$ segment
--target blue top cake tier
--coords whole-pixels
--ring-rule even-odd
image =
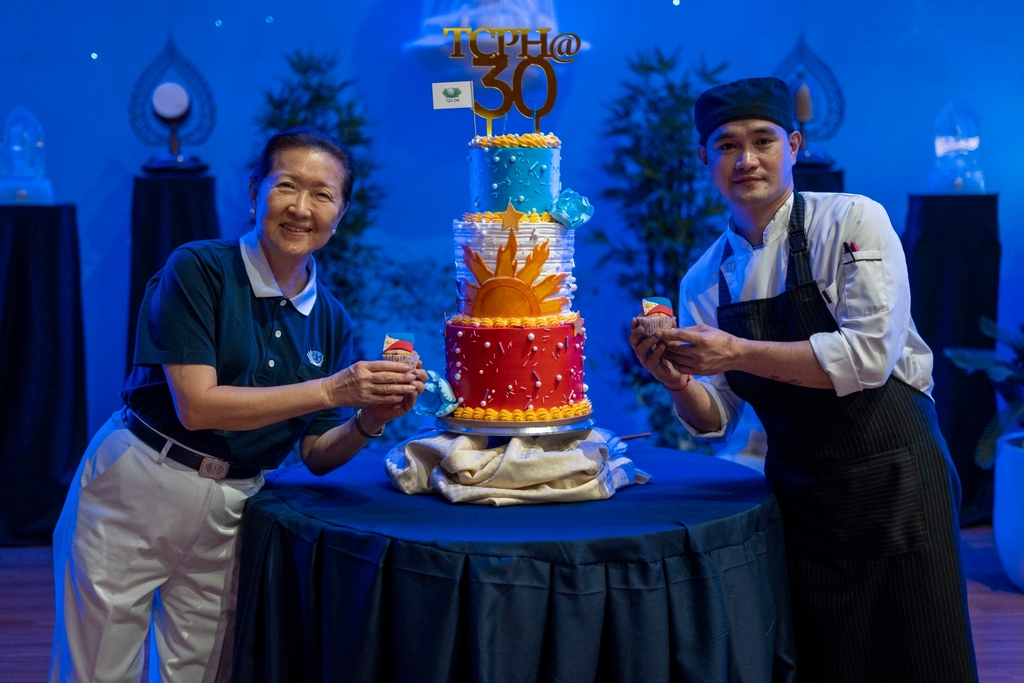
[[[475,138],[470,144],[470,184],[472,212],[502,212],[511,204],[515,209],[528,213],[533,210],[541,213],[548,210],[560,191],[560,141],[553,135],[526,134]]]

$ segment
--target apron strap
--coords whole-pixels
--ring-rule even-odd
[[[794,191],[794,204],[791,214],[788,228],[789,232],[788,236],[790,247],[790,252],[786,282],[786,290],[813,281],[810,266],[806,235],[804,227],[805,201],[800,193]]]
[[[732,303],[731,295],[728,286],[722,273],[721,266],[733,253],[733,249],[727,237],[726,239],[719,270],[719,306]]]
[[[804,228],[805,201],[800,193],[794,191],[794,204],[789,221],[788,236],[790,247],[790,253],[787,272],[786,285],[787,290],[799,285],[814,281],[810,267],[806,236]],[[722,264],[734,253],[730,242],[727,237],[725,244],[719,270],[719,306],[727,305],[732,303],[731,294],[721,269]]]

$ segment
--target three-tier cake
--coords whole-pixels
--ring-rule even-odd
[[[591,412],[584,376],[585,332],[580,314],[571,309],[576,286],[573,274],[574,230],[593,213],[586,199],[569,190],[560,191],[560,142],[554,135],[530,134],[473,138],[469,148],[471,211],[453,223],[459,310],[445,322],[446,376],[459,404],[450,419],[496,423],[570,424],[588,419]]]

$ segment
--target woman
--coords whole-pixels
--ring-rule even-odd
[[[346,463],[391,420],[408,412],[423,389],[424,371],[385,361],[352,363],[352,324],[341,304],[318,282],[312,253],[327,243],[348,207],[353,182],[348,157],[337,144],[315,130],[299,128],[270,138],[249,182],[254,230],[235,243],[219,240],[186,244],[172,253],[164,269],[150,281],[140,312],[134,367],[122,393],[126,407],[109,420],[94,437],[78,469],[54,537],[57,614],[50,680],[135,681],[142,675],[142,646],[151,621],[161,679],[179,681],[221,681],[229,676],[239,528],[245,501],[263,486],[262,470],[276,468],[298,441],[304,465],[321,475]],[[349,420],[342,407],[359,408]]]

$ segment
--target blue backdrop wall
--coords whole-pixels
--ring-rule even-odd
[[[422,8],[420,0],[338,0],[316,3],[242,0],[191,2],[107,0],[100,3],[7,0],[0,9],[0,118],[19,104],[36,114],[47,134],[48,168],[59,201],[76,203],[79,211],[90,430],[119,406],[128,319],[131,179],[155,150],[138,143],[128,125],[128,99],[135,81],[172,34],[180,50],[203,72],[217,97],[217,125],[209,142],[191,150],[210,164],[217,183],[217,205],[223,236],[234,238],[248,227],[247,164],[259,147],[253,120],[266,89],[288,70],[282,55],[296,49],[337,52],[341,77],[352,78],[373,124],[374,149],[381,166],[375,179],[388,194],[369,239],[390,249],[451,259],[450,220],[468,208],[464,146],[473,132],[469,112],[431,110],[429,83],[438,78],[401,47],[420,35]],[[563,182],[596,201],[599,224],[614,229],[621,221],[614,208],[595,200],[608,183],[600,165],[608,158],[601,132],[605,104],[619,93],[627,58],[640,49],[681,47],[684,61],[728,62],[725,79],[770,74],[803,32],[809,45],[833,70],[847,98],[846,120],[838,136],[822,145],[846,172],[846,190],[870,195],[886,207],[898,231],[904,228],[908,193],[923,191],[933,156],[933,121],[950,99],[962,97],[977,111],[981,124],[981,159],[989,191],[998,192],[1003,253],[999,318],[1004,325],[1018,325],[1024,317],[1021,265],[1024,261],[1024,201],[1016,186],[1023,178],[1024,141],[1016,134],[1024,109],[1024,2],[1008,0],[966,4],[949,0],[876,0],[828,5],[810,0],[732,3],[727,14],[707,2],[660,0],[555,0],[560,29],[575,32],[592,45],[573,65],[559,67],[559,101],[544,127],[563,138]],[[622,432],[639,431],[643,418],[613,386],[616,381],[608,353],[620,343],[636,302],[624,301],[594,268],[595,255],[584,247],[577,256],[578,306],[589,319],[588,376],[600,423]],[[440,364],[440,339],[417,344],[435,368]]]

